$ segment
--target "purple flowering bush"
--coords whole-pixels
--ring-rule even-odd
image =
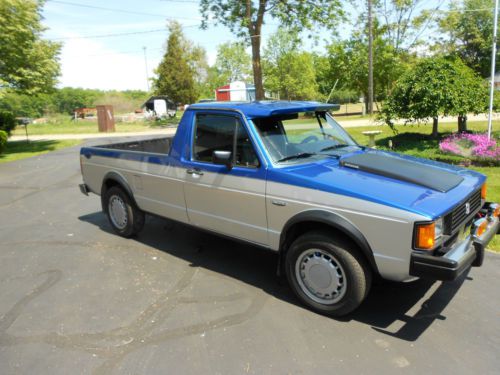
[[[473,161],[475,160],[490,161],[494,164],[500,163],[500,146],[494,138],[488,139],[487,134],[477,134],[462,133],[458,134],[453,134],[443,139],[439,144],[439,149],[444,153],[459,155],[464,157]]]

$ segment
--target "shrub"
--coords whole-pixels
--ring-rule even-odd
[[[0,111],[0,130],[5,131],[9,136],[11,132],[16,126],[16,121],[15,117],[11,112],[5,111]]]
[[[7,142],[7,140],[8,136],[6,131],[0,130],[0,154],[2,154],[5,149]]]
[[[477,160],[482,161],[490,161],[494,164],[500,164],[500,146],[494,138],[488,139],[487,134],[479,134],[462,133],[458,134],[454,134],[442,140],[439,145],[440,150],[444,153],[449,153],[459,155],[472,160],[473,161]]]

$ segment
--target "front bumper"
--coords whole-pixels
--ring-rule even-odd
[[[489,216],[486,218],[482,218],[475,221],[473,225],[471,234],[468,238],[457,245],[442,256],[437,256],[428,254],[418,251],[413,251],[410,261],[410,275],[417,277],[430,279],[451,281],[456,279],[466,270],[471,266],[478,267],[482,265],[484,258],[484,253],[487,246],[494,236],[500,232],[500,222],[498,217]],[[484,220],[488,221],[487,230],[479,236],[475,235],[479,223]]]

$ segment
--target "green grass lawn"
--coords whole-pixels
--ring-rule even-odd
[[[81,143],[81,140],[62,140],[60,141],[32,141],[28,142],[24,141],[8,141],[6,149],[3,154],[0,154],[0,163],[12,161],[26,158],[43,154],[63,148],[68,147],[75,146]]]

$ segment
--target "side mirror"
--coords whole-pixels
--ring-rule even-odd
[[[232,152],[228,151],[214,151],[212,157],[212,162],[215,164],[224,165],[229,169],[233,168],[232,167]]]

